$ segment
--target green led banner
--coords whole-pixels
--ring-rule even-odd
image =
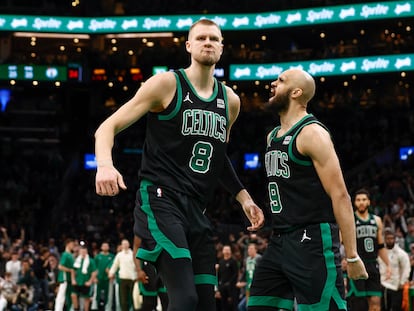
[[[103,17],[91,18],[13,15],[0,15],[0,31],[46,32],[59,33],[80,33],[84,34],[93,33],[118,33],[187,31],[193,22],[203,17],[211,19],[221,26],[223,30],[254,30],[285,27],[304,26],[315,24],[324,24],[392,18],[404,18],[414,16],[414,1],[390,1],[388,2],[377,2],[361,4],[353,4],[338,6],[324,7],[250,14],[193,15],[175,16],[146,16]]]
[[[401,54],[399,55],[387,55],[363,57],[352,58],[332,59],[293,62],[266,64],[232,64],[229,69],[230,80],[274,80],[282,72],[288,69],[295,68],[299,68],[304,70],[315,76],[327,76],[338,75],[359,74],[407,71],[414,70],[414,54]]]
[[[57,66],[35,65],[27,65],[5,64],[0,64],[0,80],[25,80],[48,81],[67,81],[67,67],[63,66]]]

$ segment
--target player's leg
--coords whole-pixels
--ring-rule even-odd
[[[381,297],[377,296],[371,296],[369,297],[368,298],[368,311],[380,311],[381,309]]]
[[[203,207],[194,202],[188,204],[189,208],[187,213],[188,217],[188,221],[192,224],[189,228],[190,232],[188,235],[188,243],[191,254],[194,277],[198,298],[197,311],[212,311],[216,310],[215,286],[217,285],[216,268],[215,270],[216,258],[216,251],[214,242],[213,233],[210,222],[202,212]]]
[[[289,255],[284,253],[282,248],[283,244],[283,237],[275,235],[270,238],[269,244],[261,259],[260,264],[256,268],[250,289],[250,293],[248,301],[248,311],[266,311],[293,310],[294,302],[293,290],[289,281],[286,277],[283,271],[283,257],[287,256],[286,260],[292,260]]]
[[[379,267],[377,262],[370,262],[365,264],[369,277],[365,282],[366,284],[366,292],[368,293],[367,297],[368,305],[368,311],[381,311],[381,304],[382,288],[380,280],[380,276]]]
[[[299,309],[312,307],[321,310],[337,311],[347,309],[345,298],[344,281],[341,266],[341,261],[339,235],[338,226],[334,224],[324,223],[320,224],[310,225],[287,234],[283,249],[285,254],[289,254],[293,260],[284,262],[284,269],[292,285]],[[306,239],[302,238],[306,235]]]
[[[169,301],[168,306],[168,311],[196,310],[198,299],[196,289],[194,282],[194,275],[191,260],[187,258],[183,258],[173,259],[166,251],[162,251],[157,261],[156,266],[166,287]]]

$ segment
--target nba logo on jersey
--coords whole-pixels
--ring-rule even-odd
[[[225,104],[224,100],[219,98],[218,100],[217,98],[217,108],[225,108]]]
[[[282,144],[284,145],[288,145],[290,142],[292,138],[292,136],[286,136],[284,139],[284,140]]]

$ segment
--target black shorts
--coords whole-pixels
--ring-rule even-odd
[[[306,309],[312,306],[311,310],[346,310],[346,304],[344,290],[344,282],[341,267],[339,232],[337,224],[324,223],[305,226],[287,233],[273,235],[265,252],[260,262],[256,267],[250,291],[250,296],[248,302],[249,310],[261,310],[280,309],[292,310],[295,297],[300,310],[301,305]]]
[[[382,297],[382,289],[380,279],[379,265],[376,261],[364,262],[365,267],[369,276],[369,278],[365,280],[354,280],[348,279],[348,290],[347,297],[355,296],[356,297],[366,297],[375,296]]]
[[[72,289],[72,292],[81,297],[92,297],[93,295],[93,288],[92,290],[91,286],[79,285],[74,285]]]
[[[151,263],[147,261],[141,261],[141,268],[146,274],[148,278],[148,283],[144,284],[140,282],[139,285],[140,293],[144,296],[157,296],[159,292],[160,293],[166,293],[166,289],[159,274],[158,274],[156,269],[154,265]]]
[[[143,180],[137,193],[137,198],[134,213],[134,234],[142,239],[141,246],[137,254],[137,258],[147,261],[156,262],[158,257],[162,251],[166,251],[173,259],[184,258],[189,258],[192,262],[195,279],[195,284],[216,284],[215,263],[216,259],[212,228],[209,220],[204,214],[205,204],[189,196],[164,187],[159,187],[145,180]]]

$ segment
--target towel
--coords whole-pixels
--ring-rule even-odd
[[[86,255],[85,258],[81,258],[83,257],[80,255],[75,259],[74,266],[74,268],[78,269],[81,268],[81,270],[82,274],[86,274],[88,273],[88,269],[90,261],[89,259],[89,255]],[[81,266],[82,264],[82,268]]]

